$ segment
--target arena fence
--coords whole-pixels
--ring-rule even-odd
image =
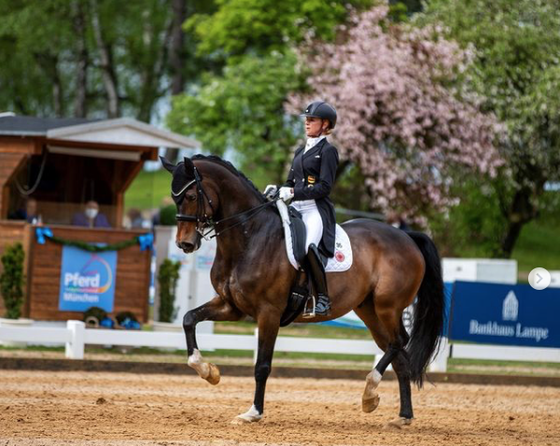
[[[100,329],[86,329],[84,322],[70,320],[65,328],[35,327],[16,327],[0,326],[0,341],[28,343],[58,343],[66,346],[66,358],[83,360],[85,345],[109,345],[179,349],[185,349],[185,339],[183,333],[112,330]],[[560,362],[560,349],[462,344],[449,344],[447,338],[443,338],[440,351],[430,366],[431,372],[445,372],[447,368],[447,358],[458,358],[527,361]],[[274,350],[286,352],[348,354],[369,356],[380,360],[382,352],[371,340],[350,340],[317,338],[285,337],[279,336]],[[256,358],[257,346],[257,331],[254,335],[197,334],[197,339],[201,350],[225,349],[230,350],[252,350]]]

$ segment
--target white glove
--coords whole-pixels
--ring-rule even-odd
[[[288,187],[281,187],[279,193],[279,198],[286,202],[293,198],[294,196],[294,194],[292,188]]]
[[[276,193],[278,189],[276,185],[274,185],[270,184],[272,185],[267,185],[263,193],[263,194],[266,198],[270,200]]]

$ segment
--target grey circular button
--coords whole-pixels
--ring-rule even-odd
[[[536,290],[542,290],[546,288],[550,285],[551,281],[551,276],[549,271],[541,267],[537,267],[532,270],[529,275],[529,282],[530,286]]]

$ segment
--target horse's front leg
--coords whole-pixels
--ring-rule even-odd
[[[264,398],[267,379],[271,371],[271,366],[275,343],[279,328],[281,314],[274,309],[261,312],[257,319],[258,327],[258,349],[257,360],[254,371],[256,385],[253,405],[247,412],[236,417],[233,421],[234,423],[245,422],[257,422],[262,418],[264,409]]]
[[[235,321],[240,319],[242,315],[239,311],[231,306],[220,297],[216,296],[209,302],[186,313],[183,320],[183,327],[186,338],[188,357],[188,365],[192,368],[196,370],[200,377],[206,380],[211,384],[216,385],[220,380],[220,373],[217,366],[204,360],[198,348],[196,337],[196,326],[199,322],[206,321]]]

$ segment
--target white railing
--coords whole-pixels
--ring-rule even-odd
[[[185,349],[185,338],[182,333],[168,332],[127,331],[99,329],[87,329],[82,321],[68,321],[66,327],[58,328],[33,327],[16,327],[0,326],[0,341],[11,341],[29,343],[59,343],[66,346],[66,357],[72,359],[83,359],[85,345],[109,345]],[[430,366],[430,371],[446,372],[448,358],[504,360],[552,362],[560,362],[560,349],[547,348],[500,346],[465,344],[449,344],[446,338],[443,338],[439,353]],[[368,356],[377,360],[381,358],[382,351],[370,340],[351,340],[316,338],[281,337],[277,338],[275,350],[288,352],[347,354]],[[252,350],[256,359],[258,340],[256,330],[254,335],[197,334],[197,340],[201,350],[223,349],[228,350]]]

